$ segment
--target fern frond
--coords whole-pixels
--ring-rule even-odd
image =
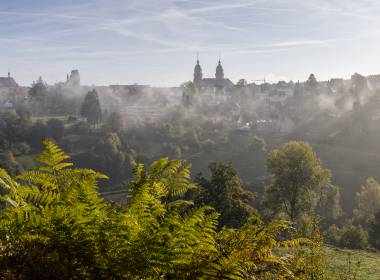
[[[70,158],[70,157],[63,152],[55,143],[50,140],[47,139],[43,141],[44,149],[42,153],[37,157],[37,161],[51,168],[52,170],[57,171],[69,166],[72,166],[72,163],[63,163],[63,161]]]

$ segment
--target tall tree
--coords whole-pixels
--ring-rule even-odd
[[[272,176],[272,183],[266,187],[263,204],[274,213],[284,212],[291,221],[295,221],[300,217],[302,213],[313,214],[319,200],[321,194],[326,187],[330,185],[330,172],[322,167],[321,162],[308,144],[294,141],[284,145],[279,149],[272,150],[268,155],[267,164],[268,169]]]
[[[95,89],[93,90],[88,92],[82,104],[80,113],[82,117],[86,118],[87,122],[92,125],[95,125],[100,123],[102,119],[102,113],[99,100],[98,94],[96,90]]]
[[[242,226],[250,216],[254,213],[254,209],[249,203],[254,199],[255,195],[253,192],[244,189],[242,181],[235,170],[231,165],[218,162],[213,162],[209,164],[209,168],[211,175],[210,179],[208,179],[201,174],[197,175],[196,182],[201,188],[201,189],[195,198],[195,203],[202,205],[209,205],[215,208],[220,213],[219,222],[219,226],[238,227]]]
[[[316,78],[314,74],[310,74],[310,75],[307,81],[306,82],[306,86],[310,89],[315,89],[317,87],[318,83]]]
[[[353,212],[354,214],[354,218],[364,225],[366,228],[370,222],[374,220],[374,217],[377,212],[380,211],[380,186],[378,182],[373,178],[368,178],[365,185],[361,187],[361,191],[356,194],[356,203],[357,205]]]
[[[32,86],[29,91],[29,104],[31,107],[33,113],[39,115],[43,115],[41,114],[47,115],[45,114],[49,112],[48,95],[48,91],[47,84],[43,81],[41,77],[39,77],[37,81],[33,82]]]
[[[47,92],[47,87],[46,83],[42,80],[42,76],[41,78],[40,76],[36,82],[33,82],[32,86],[29,91],[29,94],[30,98],[40,101],[44,101],[46,99],[48,91]]]

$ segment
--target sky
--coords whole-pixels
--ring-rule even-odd
[[[155,86],[176,86],[191,79],[198,51],[204,77],[214,77],[218,59],[220,54],[226,77],[236,82],[243,77],[249,82],[265,78],[272,82],[282,80],[305,81],[311,72],[320,80],[342,77],[346,79],[356,72],[366,75],[380,73],[380,1],[375,0],[216,0],[84,0],[0,0],[0,76],[6,76],[8,69],[19,84],[29,85],[40,76],[50,84],[66,80],[66,73],[79,68],[82,84],[93,85],[128,84],[147,84]]]

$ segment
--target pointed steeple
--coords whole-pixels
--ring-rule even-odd
[[[197,59],[196,64],[194,68],[194,77],[193,81],[195,88],[199,90],[201,87],[203,76],[201,67],[199,61],[199,54],[197,51]]]
[[[215,78],[218,80],[223,80],[224,78],[224,71],[222,66],[221,64],[220,55],[219,53],[219,58],[217,67],[216,68]]]

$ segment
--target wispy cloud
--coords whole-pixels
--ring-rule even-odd
[[[242,2],[244,3],[230,4],[226,4],[212,5],[199,8],[190,9],[187,13],[190,14],[195,14],[206,13],[224,10],[238,9],[250,7],[254,6],[254,3],[250,2]]]
[[[79,62],[93,63],[109,61],[109,68],[118,61],[124,62],[138,57],[140,62],[136,67],[136,71],[141,71],[141,76],[152,75],[149,65],[163,62],[158,58],[165,55],[177,58],[167,62],[179,66],[178,61],[186,61],[197,49],[209,57],[219,52],[239,58],[244,63],[249,63],[247,57],[253,58],[260,54],[271,53],[274,57],[278,53],[286,53],[290,56],[316,52],[322,57],[323,52],[335,49],[346,50],[352,53],[362,40],[380,43],[380,32],[376,30],[380,23],[380,2],[376,0],[359,0],[355,1],[337,0],[311,0],[307,1],[291,0],[220,0],[216,1],[206,0],[199,1],[195,0],[98,0],[70,2],[72,4],[35,0],[31,6],[24,6],[24,1],[14,0],[7,10],[0,8],[0,60],[9,63],[16,61],[20,64],[33,61],[36,65],[61,60],[65,63]],[[363,57],[373,61],[368,58],[370,52],[363,51]],[[255,62],[255,67],[266,67]],[[367,49],[372,46],[368,44],[362,47]],[[308,59],[313,60],[315,56],[309,55]],[[189,71],[183,68],[177,71]],[[288,65],[291,72],[293,67]]]

